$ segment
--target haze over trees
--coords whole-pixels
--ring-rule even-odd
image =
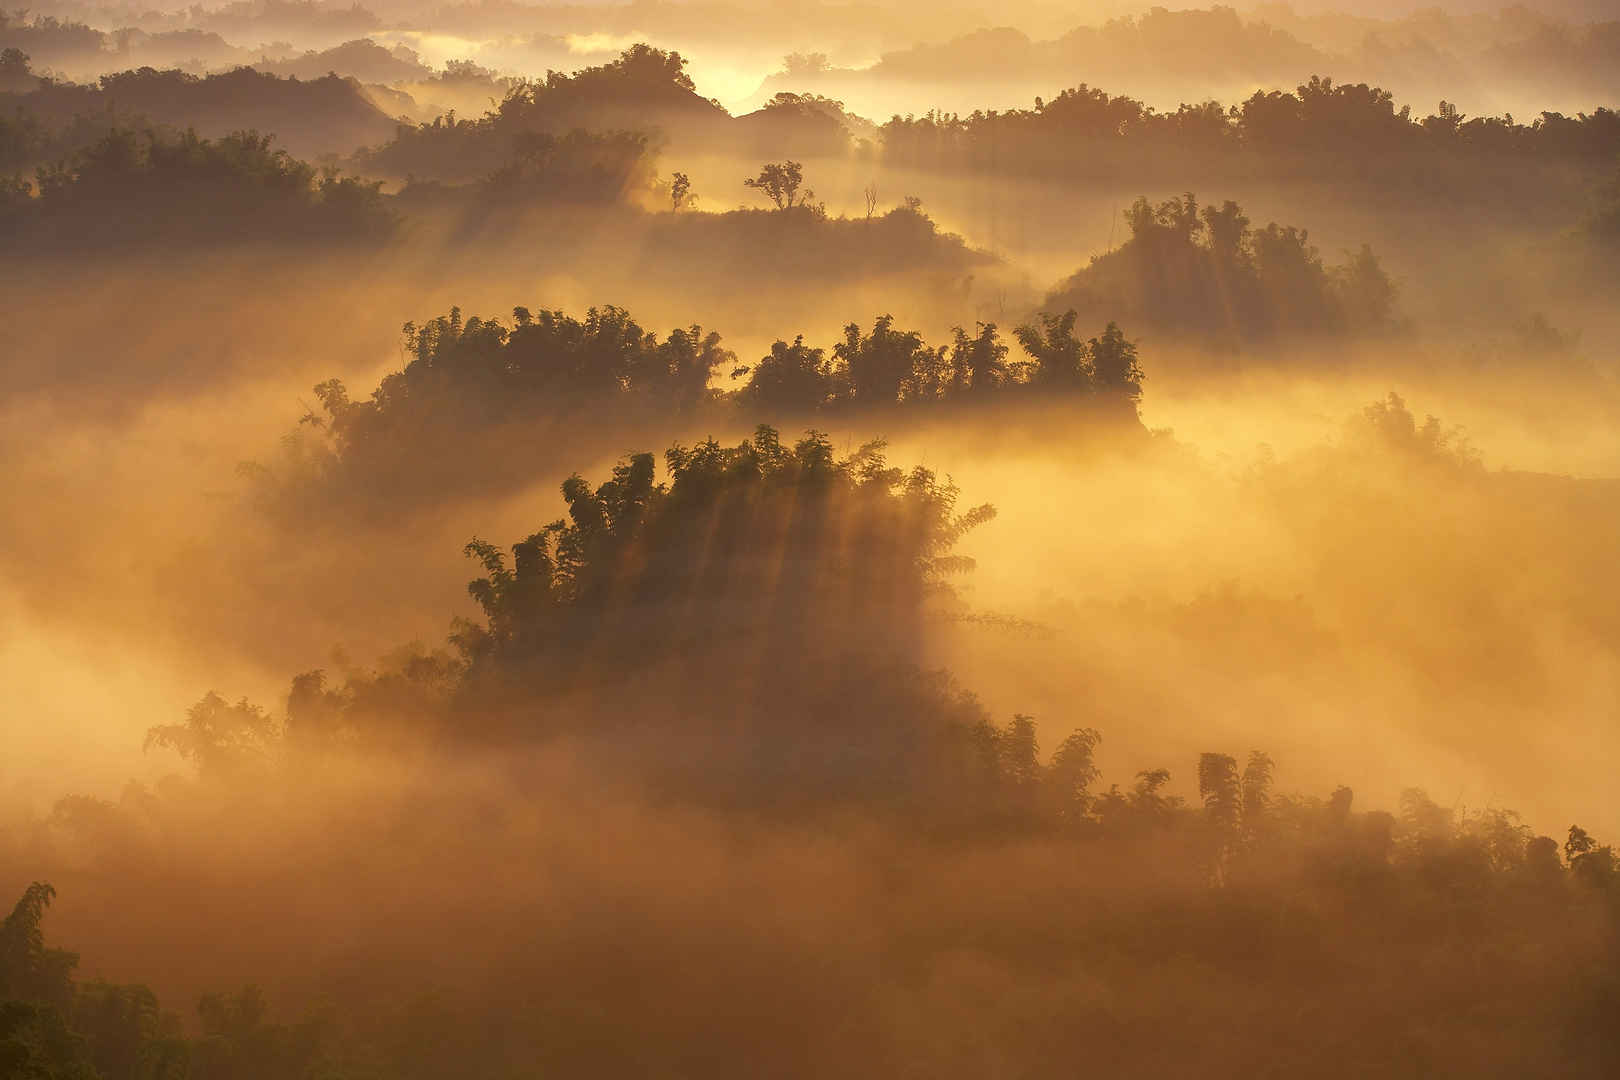
[[[812,89],[860,100],[881,100],[903,89],[929,94],[948,108],[1001,107],[1083,71],[1094,79],[1155,87],[1158,102],[1225,96],[1239,88],[1293,84],[1312,72],[1343,72],[1420,99],[1465,94],[1475,108],[1514,109],[1524,100],[1613,100],[1617,88],[1605,69],[1615,58],[1614,21],[1571,22],[1521,6],[1491,13],[1460,13],[1431,9],[1402,17],[1316,12],[1273,3],[1243,14],[1227,6],[1180,10],[1157,7],[1079,27],[1062,26],[1038,33],[1006,16],[1000,24],[888,51],[868,66],[833,65],[824,53],[788,57],[782,71],[766,80],[756,97],[778,89]]]
[[[1604,105],[1572,117],[1547,111],[1526,125],[1507,117],[1462,117],[1443,102],[1438,113],[1415,118],[1410,105],[1396,106],[1392,93],[1364,83],[1344,84],[1316,74],[1292,91],[1256,91],[1240,104],[1184,103],[1174,112],[1159,112],[1135,99],[1082,84],[1047,100],[1036,98],[1034,108],[895,116],[880,128],[885,161],[912,167],[989,169],[1016,160],[1022,170],[1043,174],[1098,172],[1131,161],[1163,171],[1166,154],[1175,156],[1179,167],[1216,175],[1266,174],[1331,176],[1335,183],[1382,181],[1399,190],[1430,188],[1420,171],[1446,165],[1445,184],[1470,183],[1466,169],[1510,170],[1529,161],[1589,163],[1610,157],[1620,145],[1620,115]]]
[[[172,139],[151,130],[114,129],[65,163],[37,170],[38,200],[26,199],[26,184],[21,185],[23,198],[8,205],[19,236],[34,233],[33,243],[110,245],[159,237],[168,242],[217,242],[221,239],[376,238],[390,233],[396,220],[382,203],[377,186],[327,170],[321,173],[272,146],[272,138],[245,130],[211,141],[190,130]]]
[[[455,851],[465,873],[504,865],[511,908],[451,895],[426,943],[437,948],[463,911],[484,908],[486,931],[520,917],[542,951],[497,962],[479,934],[461,944],[493,995],[472,990],[453,966],[433,965],[418,994],[367,1001],[353,963],[336,960],[326,1008],[280,1020],[257,988],[206,993],[187,1025],[144,986],[74,980],[76,955],[48,947],[42,925],[55,890],[30,884],[0,930],[0,1042],[9,1065],[38,1076],[261,1075],[269,1068],[340,1075],[463,1075],[520,1059],[628,1073],[644,1055],[706,1061],[701,1045],[727,1034],[716,1019],[666,1025],[633,1006],[640,993],[578,981],[608,955],[590,942],[618,941],[615,969],[656,994],[699,991],[649,945],[623,953],[620,908],[663,872],[630,862],[597,887],[608,901],[533,922],[534,872],[559,865],[600,876],[613,856],[569,846],[545,785],[519,786],[496,813],[455,777],[455,755],[496,750],[514,770],[545,746],[569,746],[569,767],[598,792],[642,791],[666,854],[703,861],[724,889],[752,880],[768,963],[743,981],[709,963],[699,1010],[712,1018],[764,996],[763,1021],[793,999],[795,1024],[829,1025],[856,1000],[866,1016],[854,1041],[773,1041],[750,1050],[749,1063],[803,1074],[880,1057],[927,1061],[944,1075],[971,1075],[956,1046],[933,1045],[959,1008],[1039,1036],[998,1050],[1041,1075],[1083,1047],[1126,1076],[1196,1062],[1223,1076],[1251,1067],[1255,1053],[1305,1063],[1330,1044],[1348,1075],[1419,1053],[1428,1068],[1557,1059],[1568,1076],[1603,1076],[1618,1048],[1601,1016],[1616,989],[1612,946],[1620,880],[1611,849],[1577,825],[1561,840],[1536,834],[1507,811],[1450,809],[1410,787],[1393,810],[1361,809],[1347,786],[1321,797],[1287,794],[1267,753],[1204,752],[1189,768],[1197,799],[1171,794],[1172,770],[1152,766],[1106,786],[1105,734],[1084,726],[1043,754],[1031,716],[996,723],[970,694],[905,660],[929,608],[958,603],[946,582],[972,568],[955,545],[995,516],[989,505],[960,510],[956,489],[924,468],[892,468],[875,443],[842,458],[814,431],[790,446],[764,426],[736,445],[671,446],[662,473],[650,453],[625,457],[600,484],[574,475],[561,486],[565,516],[509,548],[474,538],[465,548],[481,574],[468,587],[484,618],[455,623],[447,650],[412,650],[338,682],[315,670],[293,679],[282,717],[211,694],[147,739],[190,760],[197,777],[153,792],[134,784],[117,803],[66,797],[33,841],[41,859],[67,839],[126,852],[116,871],[134,883],[157,852],[188,879],[198,848],[169,846],[195,813],[254,816],[285,798],[329,802],[337,793],[315,778],[355,753],[375,762],[410,745],[433,754],[432,787],[371,788],[371,806],[338,838],[291,818],[302,859],[355,845],[392,854],[329,870],[328,886],[394,882]],[[998,979],[1034,979],[1035,1012],[933,984],[961,966],[963,924],[991,928],[972,948]],[[831,829],[842,841],[815,869],[854,892],[854,905],[793,902],[790,850]],[[717,947],[701,907],[660,917],[658,939],[681,958]],[[1164,1027],[1161,1002],[1110,1005],[1065,989],[1077,969],[1097,991],[1127,1003],[1144,981],[1175,998],[1178,1024]],[[1284,997],[1314,1016],[1308,1035],[1273,1015]],[[418,1029],[427,1017],[450,1056],[421,1055]],[[401,925],[387,908],[366,915],[385,937]],[[1381,431],[1401,410],[1397,401],[1369,416]],[[587,1021],[599,1038],[551,1038]],[[438,984],[475,1008],[434,1003]],[[934,1033],[920,1041],[896,1008]],[[365,963],[395,969],[385,951]]]
[[[1601,240],[1612,244],[1620,240],[1620,169],[1617,169],[1614,177],[1599,189],[1596,207],[1587,225],[1592,234]]]
[[[1189,193],[1154,206],[1142,196],[1123,214],[1131,235],[1118,250],[1094,257],[1090,265],[1057,286],[1044,302],[1049,308],[1114,313],[1141,324],[1208,341],[1242,342],[1270,336],[1379,334],[1395,328],[1397,289],[1367,244],[1339,265],[1326,265],[1304,229],[1272,223],[1258,230],[1234,201],[1200,207],[1196,196]]]
[[[107,0],[48,0],[41,13],[0,13],[0,476],[0,1080],[526,1080],[533,1077],[1393,1078],[1620,1076],[1620,802],[1611,783],[1620,751],[1620,374],[1612,281],[1620,254],[1616,24],[1532,12],[1327,15],[1274,7],[1083,16],[1036,0],[974,5],[687,2],[363,6],[347,0],[247,0],[144,11]]]
[[[1145,377],[1134,345],[1114,322],[1089,340],[1076,332],[1076,314],[1046,315],[1014,332],[1024,359],[1009,360],[1010,346],[994,323],[956,329],[951,343],[930,347],[917,332],[896,329],[892,315],[877,316],[869,332],[853,322],[830,349],[780,339],[757,361],[742,364],[717,333],[697,325],[671,330],[664,339],[642,328],[626,310],[610,306],[590,309],[579,319],[564,312],[515,308],[510,326],[498,319],[464,318],[459,308],[423,324],[409,323],[402,330],[409,363],[382,380],[366,399],[353,398],[342,380],[328,379],[313,389],[320,408],[305,415],[279,461],[249,468],[250,476],[292,497],[323,488],[363,492],[419,490],[474,480],[465,459],[445,451],[468,440],[528,440],[558,424],[552,437],[561,439],[576,412],[611,409],[621,431],[628,419],[689,418],[728,423],[749,416],[793,418],[954,407],[971,410],[1026,402],[1065,402],[1099,428],[1136,427],[1135,406]],[[730,391],[715,384],[723,375],[746,380]],[[498,466],[475,470],[490,482],[506,470]]]
[[[360,157],[368,171],[450,180],[467,179],[499,167],[517,140],[542,135],[562,135],[576,129],[603,131],[630,130],[649,135],[698,128],[729,118],[721,107],[697,95],[681,54],[636,44],[611,63],[570,74],[550,72],[544,80],[526,81],[512,88],[498,105],[477,119],[458,119],[453,113],[418,126],[399,126],[393,140]]]
[[[363,145],[384,140],[394,127],[393,121],[366,98],[358,84],[329,75],[310,81],[283,79],[246,68],[201,77],[179,71],[142,68],[106,74],[90,85],[49,80],[4,100],[5,112],[25,113],[46,129],[74,124],[77,118],[136,120],[182,129],[193,128],[213,138],[249,128],[276,134],[284,145],[301,155],[346,154]]]
[[[1199,100],[1162,113],[1135,98],[1080,84],[1020,109],[896,115],[879,126],[852,114],[839,101],[813,93],[780,91],[751,113],[737,117],[698,93],[682,54],[639,43],[605,64],[531,80],[505,81],[465,60],[401,83],[434,95],[489,104],[482,116],[459,116],[454,108],[416,124],[389,122],[382,108],[418,109],[407,93],[330,76],[303,82],[245,68],[205,76],[146,68],[104,75],[95,86],[33,79],[25,52],[8,52],[15,107],[0,129],[0,169],[53,164],[102,135],[107,113],[126,126],[192,129],[212,138],[247,129],[276,134],[284,147],[303,155],[347,154],[351,172],[405,183],[433,203],[432,184],[463,185],[462,197],[476,200],[492,178],[526,176],[525,197],[663,202],[651,189],[658,156],[716,153],[767,158],[766,170],[746,181],[779,208],[781,199],[798,197],[787,170],[815,156],[925,172],[943,179],[1008,169],[1084,188],[1125,170],[1175,189],[1196,175],[1246,185],[1256,178],[1315,178],[1334,186],[1413,199],[1489,200],[1508,186],[1522,195],[1538,184],[1568,194],[1574,173],[1603,169],[1620,149],[1620,119],[1606,106],[1572,116],[1548,110],[1526,125],[1510,117],[1467,116],[1447,100],[1423,117],[1377,86],[1313,75],[1293,91],[1261,90],[1235,105]]]

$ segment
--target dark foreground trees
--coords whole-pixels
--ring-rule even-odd
[[[1100,787],[1095,732],[1081,732],[1044,757],[1024,716],[984,739],[998,801],[978,804],[976,832],[887,831],[873,844],[871,823],[759,828],[740,813],[711,841],[666,801],[645,822],[647,848],[617,847],[583,860],[595,808],[581,803],[537,850],[496,819],[447,844],[406,807],[383,805],[345,822],[346,836],[308,840],[312,856],[354,845],[401,847],[425,868],[453,866],[462,886],[418,941],[395,941],[365,953],[375,971],[333,980],[323,1000],[272,1005],[258,989],[203,994],[185,1023],[149,987],[73,979],[75,956],[47,946],[41,923],[54,889],[28,885],[0,934],[0,1067],[27,1080],[134,1080],[522,1076],[526,1067],[630,1077],[652,1059],[710,1063],[712,1076],[859,1074],[873,1059],[913,1065],[939,1077],[976,1077],[982,1055],[1017,1064],[1022,1076],[1067,1076],[1082,1058],[1123,1077],[1252,1075],[1258,1061],[1279,1061],[1301,1076],[1550,1075],[1591,1080],[1611,1075],[1620,1047],[1608,1018],[1620,989],[1614,970],[1620,887],[1611,850],[1574,826],[1563,841],[1533,834],[1505,812],[1453,813],[1414,788],[1393,812],[1360,809],[1346,787],[1319,799],[1278,793],[1263,755],[1203,754],[1197,801],[1167,794],[1168,770],[1143,771],[1127,786]],[[115,816],[175,829],[200,791],[111,808]],[[388,942],[397,915],[427,883],[397,879],[401,890],[353,940]],[[536,873],[595,875],[584,911],[533,883]],[[424,946],[478,967],[470,983],[421,962]],[[477,798],[442,790],[429,796],[436,816],[477,812]],[[373,891],[377,883],[340,872],[308,887]],[[254,914],[242,911],[212,933],[255,933]],[[644,869],[650,858],[682,862],[668,877]],[[796,858],[827,876],[794,875]],[[219,970],[225,986],[252,974]]]
[[[1582,829],[1539,837],[1506,811],[1452,809],[1411,788],[1391,811],[1360,808],[1348,788],[1311,798],[1280,789],[1287,764],[1217,748],[1177,771],[1110,764],[1102,733],[1084,725],[1046,752],[1033,717],[998,720],[945,674],[920,667],[931,614],[962,609],[948,582],[969,567],[959,542],[992,519],[926,470],[892,468],[874,444],[844,457],[813,431],[790,446],[767,427],[745,440],[629,456],[603,478],[563,483],[558,518],[508,547],[472,540],[480,620],[457,623],[446,649],[406,649],[369,670],[298,675],[278,716],[212,695],[150,740],[188,756],[197,777],[129,788],[119,802],[66,798],[36,827],[0,831],[0,864],[73,887],[118,913],[113,939],[139,935],[154,969],[268,937],[256,963],[280,967],[281,993],[208,995],[184,1027],[141,987],[74,983],[72,957],[46,948],[40,926],[50,888],[31,887],[0,936],[0,1058],[27,1077],[209,1078],[643,1075],[660,1061],[717,1077],[867,1075],[876,1063],[929,1076],[978,1077],[992,1059],[1025,1076],[1072,1076],[1078,1061],[1120,1077],[1251,1076],[1268,1061],[1304,1076],[1557,1075],[1612,1076],[1620,883],[1611,849]],[[1366,416],[1370,436],[1459,469],[1444,440],[1391,401]],[[208,972],[223,988],[261,977],[249,962],[216,961]],[[1076,354],[1057,332],[1052,367],[1072,376]]]
[[[197,1021],[189,1038],[178,1015],[161,1009],[157,995],[146,985],[74,980],[79,955],[45,945],[43,919],[57,892],[49,883],[33,882],[0,927],[0,1075],[12,1080],[182,1080],[211,1077],[226,1080],[313,1075],[320,1061],[330,1054],[317,1024],[290,1028],[269,1022],[263,994],[252,985],[236,993],[206,993],[196,1005]]]

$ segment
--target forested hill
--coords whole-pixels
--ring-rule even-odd
[[[246,129],[275,135],[279,144],[298,157],[350,154],[356,147],[387,141],[397,123],[370,101],[356,81],[330,75],[308,81],[278,77],[245,68],[200,78],[177,70],[142,69],[109,75],[90,85],[46,81],[30,92],[0,95],[0,105],[7,112],[28,113],[46,128],[62,128],[81,118],[127,120],[139,119],[216,138]]]

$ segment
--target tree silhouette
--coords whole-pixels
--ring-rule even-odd
[[[1046,297],[1047,310],[1129,316],[1169,330],[1232,343],[1285,334],[1376,334],[1394,327],[1397,290],[1371,249],[1365,246],[1340,266],[1326,266],[1305,229],[1271,223],[1256,231],[1237,203],[1201,207],[1192,193],[1154,205],[1142,196],[1123,214],[1132,235],[1126,244],[1094,259]],[[1099,382],[1127,391],[1141,380],[1117,351],[1108,357],[1109,374],[1098,373]]]
[[[33,89],[37,84],[37,78],[30,69],[30,56],[17,47],[7,47],[0,50],[0,92],[11,93],[21,93]]]
[[[730,619],[764,601],[774,611],[789,595],[801,613],[829,603],[904,610],[972,565],[950,551],[964,534],[994,517],[988,504],[957,515],[955,489],[922,468],[907,473],[888,468],[877,443],[839,461],[825,436],[814,431],[790,448],[782,445],[775,430],[765,426],[733,449],[709,441],[690,449],[674,446],[664,456],[671,480],[659,485],[652,454],[635,454],[615,467],[611,478],[594,489],[576,474],[561,486],[568,518],[554,522],[514,546],[511,568],[499,548],[475,538],[465,549],[486,571],[468,589],[485,613],[487,623],[471,638],[477,656],[508,645],[530,651],[566,638],[569,621],[611,609],[634,607],[649,619],[645,605],[679,599],[688,619],[692,602],[724,606]]]
[[[1200,756],[1198,768],[1198,788],[1208,819],[1220,829],[1229,831],[1237,829],[1241,825],[1243,810],[1242,787],[1235,759],[1227,754],[1205,753]]]
[[[851,396],[856,403],[890,404],[909,394],[915,396],[915,381],[920,369],[926,366],[928,349],[918,333],[895,330],[893,316],[885,314],[877,318],[870,333],[863,335],[857,323],[846,325],[844,341],[833,347],[833,358],[847,371]]]
[[[35,882],[26,889],[0,927],[0,999],[20,999],[64,1009],[71,1001],[71,973],[77,962],[77,955],[46,947],[42,927],[44,915],[57,894],[49,883]]]
[[[39,197],[34,216],[56,243],[108,243],[118,238],[141,239],[155,234],[174,241],[218,241],[225,238],[316,236],[378,239],[392,232],[398,221],[382,200],[379,184],[342,176],[334,169],[319,170],[273,147],[273,136],[242,130],[217,139],[203,138],[191,129],[174,136],[116,126],[69,159],[37,170]]]
[[[970,337],[961,327],[955,330],[950,355],[952,374],[952,392],[988,395],[1011,379],[1013,373],[1006,364],[1007,346],[1000,341],[995,323],[977,323],[978,334]]]
[[[1101,778],[1101,771],[1094,759],[1102,738],[1095,729],[1083,728],[1071,733],[1054,751],[1046,776],[1046,782],[1052,793],[1054,815],[1066,822],[1080,822],[1088,819],[1094,800],[1089,788]]]
[[[790,344],[780,340],[772,344],[771,352],[753,365],[750,379],[740,396],[751,407],[775,416],[815,410],[831,399],[835,390],[832,368],[827,361],[825,350],[808,346],[800,335]]]
[[[1101,389],[1120,392],[1134,401],[1141,395],[1141,383],[1145,377],[1139,365],[1136,345],[1127,339],[1117,324],[1110,321],[1100,338],[1092,338],[1088,344],[1090,367],[1097,386]]]
[[[511,325],[479,316],[464,318],[460,309],[403,329],[406,366],[386,376],[366,398],[353,398],[342,380],[328,379],[312,388],[318,407],[301,416],[298,430],[285,440],[281,468],[253,467],[247,472],[265,496],[299,508],[318,495],[362,503],[382,496],[415,498],[450,482],[494,485],[521,470],[505,467],[511,440],[559,423],[575,409],[592,409],[613,400],[627,430],[636,418],[806,417],[824,411],[927,407],[947,402],[984,403],[1003,394],[1025,401],[1056,393],[1098,394],[1098,417],[1134,415],[1143,377],[1135,344],[1112,322],[1100,336],[1083,341],[1075,334],[1076,313],[1042,316],[1042,328],[1020,327],[1016,335],[1029,359],[1012,361],[995,325],[979,323],[973,336],[958,327],[949,345],[929,346],[917,331],[900,329],[888,313],[874,318],[869,332],[852,322],[830,350],[811,345],[801,336],[779,341],[753,365],[739,365],[718,334],[698,326],[672,330],[662,341],[621,308],[605,305],[577,318],[565,312],[514,308]],[[717,371],[748,381],[734,391],[712,385]],[[470,445],[503,443],[494,458],[466,452]]]
[[[204,775],[227,776],[262,763],[271,752],[280,735],[278,724],[261,709],[244,699],[232,704],[211,691],[190,708],[183,723],[154,726],[148,730],[144,745],[147,750],[156,747],[175,750],[182,758],[194,763]]]
[[[799,198],[799,189],[803,180],[802,166],[797,161],[764,164],[756,177],[743,179],[744,186],[758,191],[772,202],[779,211],[791,210],[796,204],[801,205],[813,198],[814,192],[807,190]]]
[[[1033,381],[1050,386],[1071,388],[1090,384],[1094,376],[1093,363],[1084,342],[1074,335],[1077,313],[1072,309],[1060,315],[1040,314],[1042,325],[1039,329],[1030,323],[1015,328],[1015,337],[1034,361]]]

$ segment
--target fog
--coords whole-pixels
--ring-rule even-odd
[[[1066,1074],[1081,1060],[1113,1075],[1613,1075],[1620,737],[1620,384],[1617,380],[1620,187],[1611,12],[1579,8],[1337,14],[1317,6],[1173,12],[1127,5],[918,10],[896,5],[250,5],[165,9],[58,3],[0,21],[0,298],[0,467],[6,479],[0,557],[0,896],[20,902],[0,928],[0,1067],[25,1077]]]

